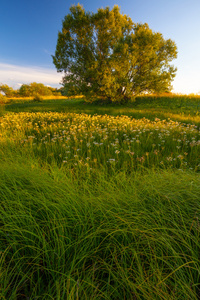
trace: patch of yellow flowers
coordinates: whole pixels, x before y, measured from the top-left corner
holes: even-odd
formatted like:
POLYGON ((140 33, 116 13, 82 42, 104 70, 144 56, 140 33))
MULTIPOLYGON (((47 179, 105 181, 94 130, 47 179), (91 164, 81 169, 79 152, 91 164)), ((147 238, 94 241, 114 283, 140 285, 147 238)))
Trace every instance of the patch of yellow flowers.
POLYGON ((182 123, 170 120, 161 120, 157 118, 153 121, 144 118, 139 120, 126 116, 94 115, 50 112, 44 113, 26 113, 21 113, 4 115, 0 120, 0 139, 12 140, 17 146, 24 149, 24 151, 32 151, 33 155, 50 164, 54 161, 60 166, 80 167, 90 169, 102 167, 105 168, 113 168, 117 170, 124 170, 129 172, 140 166, 151 167, 155 166, 163 168, 167 167, 182 168, 189 168, 200 171, 200 132, 196 125, 182 123))

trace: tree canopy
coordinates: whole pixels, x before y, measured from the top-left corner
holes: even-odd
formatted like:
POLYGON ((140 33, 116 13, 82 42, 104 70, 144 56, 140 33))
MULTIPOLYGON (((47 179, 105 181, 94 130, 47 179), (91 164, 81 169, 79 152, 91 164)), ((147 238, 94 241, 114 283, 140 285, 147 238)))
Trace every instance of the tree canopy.
POLYGON ((5 96, 9 98, 16 97, 29 97, 42 96, 61 95, 62 89, 58 89, 47 86, 43 85, 45 84, 33 82, 29 84, 22 84, 19 89, 15 90, 11 87, 6 84, 0 84, 0 92, 4 92, 2 93, 6 95, 5 96))
POLYGON ((2 93, 7 97, 13 97, 18 93, 11 87, 10 87, 6 84, 0 84, 0 92, 4 92, 2 93))
POLYGON ((170 64, 173 59, 177 57, 177 48, 174 42, 170 39, 165 40, 161 33, 152 31, 146 23, 144 24, 133 23, 130 17, 121 13, 117 5, 110 9, 109 7, 98 9, 97 13, 86 12, 80 4, 70 7, 70 13, 65 16, 62 25, 62 31, 58 33, 58 39, 55 54, 52 59, 59 73, 64 71, 63 84, 68 95, 82 94, 86 95, 88 99, 99 97, 113 101, 126 101, 139 94, 144 93, 157 93, 170 91, 171 87, 171 83, 176 73, 176 68, 170 64))
POLYGON ((24 84, 20 87, 19 92, 20 95, 24 97, 29 97, 38 95, 45 96, 52 95, 52 93, 48 86, 43 85, 45 84, 39 83, 34 82, 29 84, 24 84))

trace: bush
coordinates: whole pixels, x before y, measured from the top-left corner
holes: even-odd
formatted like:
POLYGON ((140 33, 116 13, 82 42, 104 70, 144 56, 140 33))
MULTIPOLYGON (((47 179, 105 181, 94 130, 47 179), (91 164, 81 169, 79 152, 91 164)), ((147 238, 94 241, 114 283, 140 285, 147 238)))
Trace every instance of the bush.
POLYGON ((20 87, 19 92, 20 96, 25 97, 33 97, 38 94, 42 96, 50 96, 52 95, 52 91, 46 86, 44 84, 40 83, 33 82, 33 83, 28 84, 24 84, 20 87))
POLYGON ((4 104, 5 103, 7 98, 0 93, 0 104, 4 104))
POLYGON ((8 98, 4 95, 0 93, 0 105, 3 104, 5 104, 9 102, 8 98))
POLYGON ((43 100, 43 97, 41 95, 37 94, 36 94, 33 99, 33 101, 40 102, 44 101, 43 100))

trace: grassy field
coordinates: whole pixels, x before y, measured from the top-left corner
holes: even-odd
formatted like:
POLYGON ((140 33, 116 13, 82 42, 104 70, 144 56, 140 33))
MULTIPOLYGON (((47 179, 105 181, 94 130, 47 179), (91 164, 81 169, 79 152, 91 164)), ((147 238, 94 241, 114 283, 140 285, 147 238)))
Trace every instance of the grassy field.
POLYGON ((85 103, 83 99, 47 99, 37 103, 31 100, 11 100, 0 108, 0 226, 0 299, 81 299, 126 299, 199 299, 200 295, 200 175, 200 98, 187 96, 167 97, 138 97, 135 102, 123 106, 115 104, 106 105, 85 103))

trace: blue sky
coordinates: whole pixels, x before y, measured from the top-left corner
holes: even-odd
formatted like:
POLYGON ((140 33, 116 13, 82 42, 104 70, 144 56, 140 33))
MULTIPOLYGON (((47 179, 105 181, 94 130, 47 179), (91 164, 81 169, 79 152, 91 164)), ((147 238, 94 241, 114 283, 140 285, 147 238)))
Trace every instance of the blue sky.
POLYGON ((62 75, 56 72, 51 56, 55 51, 57 40, 58 32, 62 27, 62 21, 65 15, 69 13, 69 7, 73 4, 82 4, 87 11, 97 11, 98 8, 108 6, 112 7, 116 4, 120 6, 123 13, 129 15, 134 22, 148 23, 150 28, 156 32, 161 32, 166 40, 169 38, 176 42, 178 49, 178 58, 172 62, 178 69, 176 77, 173 83, 174 92, 179 93, 200 93, 200 19, 199 15, 200 9, 200 0, 106 0, 84 0, 80 1, 58 0, 1 0, 0 26, 1 30, 0 55, 0 83, 5 83, 15 88, 19 88, 20 84, 36 81, 58 88, 61 81, 62 75))

